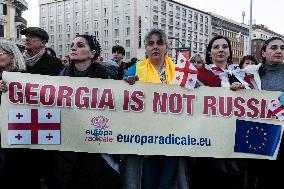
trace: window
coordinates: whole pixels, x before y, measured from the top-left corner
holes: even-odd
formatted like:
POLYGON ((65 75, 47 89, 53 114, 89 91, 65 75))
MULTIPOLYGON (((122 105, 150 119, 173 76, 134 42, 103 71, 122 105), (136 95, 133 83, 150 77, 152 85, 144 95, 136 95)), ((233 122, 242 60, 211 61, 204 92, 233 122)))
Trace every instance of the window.
POLYGON ((108 30, 104 30, 104 37, 108 37, 108 30))
POLYGON ((126 59, 130 59, 130 52, 126 52, 126 53, 125 56, 126 54, 126 59))
POLYGON ((71 27, 70 24, 67 24, 66 30, 69 32, 71 31, 71 27))
POLYGON ((62 41, 62 34, 59 34, 58 36, 58 40, 61 41, 62 41))
POLYGON ((77 32, 80 28, 79 23, 76 23, 75 26, 77 32))
POLYGON ((119 17, 117 17, 114 19, 115 25, 119 25, 119 17))
POLYGON ((98 21, 96 19, 94 22, 94 28, 97 29, 98 29, 98 21))
POLYGON ((54 26, 50 26, 50 32, 53 33, 54 31, 54 26))
POLYGON ((0 37, 4 37, 4 25, 0 25, 0 37))
POLYGON ((62 45, 57 46, 59 47, 59 52, 62 52, 62 45))
POLYGON ((108 50, 108 41, 104 41, 104 50, 108 50))
POLYGON ((79 12, 75 12, 75 19, 78 20, 79 20, 79 12))
POLYGON ((87 11, 83 14, 85 14, 85 18, 83 19, 89 19, 89 12, 87 11))
POLYGON ((115 29, 115 37, 118 37, 119 35, 119 29, 115 29))
POLYGON ((68 13, 66 15, 66 21, 70 21, 71 19, 71 15, 72 14, 68 13))
POLYGON ((67 37, 67 41, 70 41, 71 37, 70 34, 67 34, 66 39, 67 37))
POLYGON ((126 30, 126 36, 129 36, 130 34, 130 27, 127 27, 126 30))
POLYGON ((42 17, 42 24, 45 25, 46 23, 46 17, 42 17))
POLYGON ((108 27, 108 19, 104 19, 104 27, 108 27))
POLYGON ((54 17, 52 16, 49 17, 50 24, 53 24, 54 22, 54 17))
POLYGON ((52 35, 50 36, 51 40, 51 43, 54 43, 54 35, 52 35))
POLYGON ((87 22, 84 23, 85 30, 88 30, 89 28, 89 23, 87 22))
POLYGON ((126 40, 126 47, 130 47, 130 40, 128 40, 130 39, 126 40))
POLYGON ((129 25, 130 23, 130 16, 126 16, 125 19, 126 24, 129 25))
POLYGON ((62 32, 62 25, 58 25, 58 32, 62 32))

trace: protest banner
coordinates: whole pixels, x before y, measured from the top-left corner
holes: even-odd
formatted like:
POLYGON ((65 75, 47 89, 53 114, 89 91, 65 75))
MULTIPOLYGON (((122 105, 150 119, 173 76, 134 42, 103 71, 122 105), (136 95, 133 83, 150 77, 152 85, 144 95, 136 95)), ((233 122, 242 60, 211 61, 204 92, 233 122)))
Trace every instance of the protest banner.
POLYGON ((1 115, 1 143, 3 148, 24 148, 99 153, 122 154, 157 155, 186 156, 228 158, 248 158, 275 159, 281 138, 283 122, 279 121, 269 113, 268 108, 271 101, 279 97, 280 92, 275 92, 252 90, 243 90, 233 91, 226 88, 220 88, 200 87, 193 90, 188 90, 176 85, 155 84, 138 82, 134 85, 129 85, 123 81, 58 76, 56 77, 18 73, 4 72, 3 78, 7 83, 9 90, 2 94, 1 115))

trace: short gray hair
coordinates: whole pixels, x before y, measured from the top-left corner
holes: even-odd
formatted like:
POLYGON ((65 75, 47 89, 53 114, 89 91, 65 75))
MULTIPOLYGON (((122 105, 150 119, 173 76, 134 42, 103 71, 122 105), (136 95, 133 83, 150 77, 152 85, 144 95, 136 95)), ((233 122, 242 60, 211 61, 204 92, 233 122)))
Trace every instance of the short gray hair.
POLYGON ((8 41, 4 40, 0 40, 0 48, 1 48, 9 53, 13 56, 13 61, 11 63, 11 70, 8 71, 25 71, 26 69, 26 65, 23 56, 21 52, 15 43, 8 41))
POLYGON ((144 45, 146 45, 146 43, 152 36, 153 35, 158 35, 163 42, 166 46, 168 48, 169 46, 168 39, 165 33, 162 29, 153 28, 149 30, 146 34, 144 40, 144 45))

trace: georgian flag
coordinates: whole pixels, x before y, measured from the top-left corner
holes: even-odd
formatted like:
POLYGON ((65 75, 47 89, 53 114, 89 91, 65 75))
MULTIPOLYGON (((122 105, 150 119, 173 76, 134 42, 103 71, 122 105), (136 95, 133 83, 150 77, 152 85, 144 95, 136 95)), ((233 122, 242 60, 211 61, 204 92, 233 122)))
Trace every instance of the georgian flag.
POLYGON ((61 126, 60 119, 60 110, 56 109, 12 109, 9 111, 8 126, 8 145, 19 144, 60 144, 60 130, 61 126))
POLYGON ((175 77, 172 83, 175 84, 177 84, 188 89, 193 89, 195 86, 197 79, 197 70, 190 62, 190 60, 186 59, 184 55, 181 53, 179 53, 178 58, 178 60, 175 69, 175 77))
POLYGON ((284 120, 284 104, 283 106, 279 99, 275 100, 272 100, 268 108, 269 108, 269 111, 274 115, 281 121, 284 120))

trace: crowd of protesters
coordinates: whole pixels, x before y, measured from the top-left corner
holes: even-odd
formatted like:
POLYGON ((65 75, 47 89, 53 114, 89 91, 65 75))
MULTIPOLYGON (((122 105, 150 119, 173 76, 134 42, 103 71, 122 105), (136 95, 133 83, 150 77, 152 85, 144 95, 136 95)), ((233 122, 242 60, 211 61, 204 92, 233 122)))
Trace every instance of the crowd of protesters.
MULTIPOLYGON (((0 184, 12 189, 71 189, 75 188, 94 189, 122 188, 127 189, 181 189, 192 188, 225 189, 258 189, 283 188, 284 173, 282 169, 284 165, 283 160, 284 155, 283 145, 280 145, 277 161, 245 159, 200 158, 165 156, 115 155, 88 153, 52 151, 10 148, 6 149, 0 148, 0 184)), ((124 62, 125 50, 122 46, 116 45, 112 47, 112 59, 104 61, 100 55, 101 49, 97 37, 89 35, 78 35, 73 39, 69 54, 58 59, 53 49, 45 47, 49 37, 46 31, 37 27, 30 27, 19 32, 25 36, 25 50, 23 54, 14 43, 6 41, 0 41, 0 95, 8 90, 6 83, 2 79, 2 72, 21 72, 53 76, 83 77, 107 79, 123 80, 132 85, 138 80, 142 82, 171 84, 175 76, 175 65, 167 53, 169 46, 167 36, 161 29, 152 29, 145 35, 144 44, 146 57, 141 60, 133 57, 130 62, 124 62)), ((190 58, 190 62, 195 66, 198 72, 198 86, 202 85, 212 87, 223 87, 229 90, 252 89, 274 91, 284 91, 284 66, 283 62, 284 54, 284 40, 274 36, 265 42, 261 51, 262 62, 258 63, 254 57, 250 55, 244 56, 239 65, 233 64, 231 42, 225 36, 218 36, 211 39, 207 47, 205 57, 201 54, 196 54, 190 58), (245 75, 242 78, 239 74, 245 75)))

